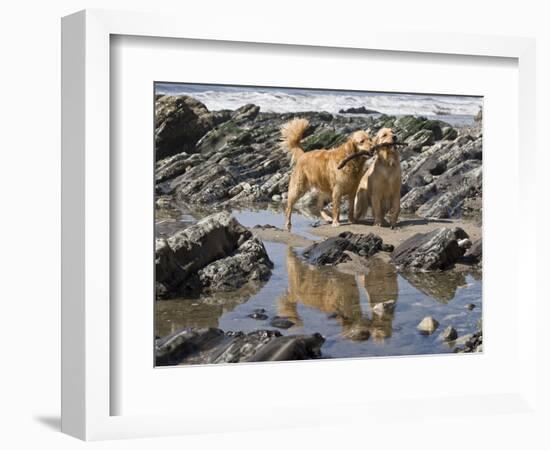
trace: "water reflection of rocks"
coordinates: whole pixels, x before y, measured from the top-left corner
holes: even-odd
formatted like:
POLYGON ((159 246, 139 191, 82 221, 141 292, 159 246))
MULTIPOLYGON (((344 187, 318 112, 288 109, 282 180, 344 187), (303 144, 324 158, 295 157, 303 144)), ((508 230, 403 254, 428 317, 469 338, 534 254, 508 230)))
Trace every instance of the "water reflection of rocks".
POLYGON ((334 268, 309 266, 297 257, 289 247, 287 251, 287 265, 289 284, 287 292, 278 299, 278 314, 288 317, 298 325, 303 324, 298 312, 298 303, 326 313, 328 318, 336 320, 341 324, 343 337, 352 340, 366 340, 371 336, 376 340, 382 340, 391 336, 395 302, 398 296, 397 272, 392 265, 378 258, 372 258, 365 275, 356 276, 340 272, 334 268), (364 311, 361 304, 360 289, 364 289, 368 300, 368 311, 364 311), (375 308, 379 304, 391 305, 387 308, 375 308))
POLYGON ((409 283, 419 291, 441 303, 447 303, 455 297, 457 289, 463 287, 467 286, 467 275, 473 275, 475 280, 477 276, 481 276, 475 271, 446 271, 444 272, 405 272, 401 274, 409 283))

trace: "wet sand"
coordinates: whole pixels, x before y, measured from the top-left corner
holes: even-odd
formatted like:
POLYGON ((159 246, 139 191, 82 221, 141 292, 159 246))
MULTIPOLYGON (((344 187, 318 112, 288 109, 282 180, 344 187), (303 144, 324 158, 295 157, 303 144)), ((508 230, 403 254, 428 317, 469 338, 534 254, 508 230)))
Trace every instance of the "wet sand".
POLYGON ((312 239, 296 234, 287 232, 279 228, 257 228, 252 230, 260 239, 280 243, 284 243, 293 247, 299 247, 306 246, 314 242, 314 236, 322 239, 336 236, 341 233, 347 231, 359 234, 364 234, 373 233, 379 235, 383 240, 386 243, 396 246, 417 233, 426 233, 442 227, 459 227, 465 230, 473 242, 482 237, 482 230, 477 221, 464 219, 435 219, 413 218, 403 218, 399 223, 397 228, 392 230, 390 227, 383 227, 373 226, 371 221, 367 220, 355 224, 343 223, 337 227, 333 227, 329 224, 324 224, 317 227, 309 227, 306 232, 312 235, 312 239))

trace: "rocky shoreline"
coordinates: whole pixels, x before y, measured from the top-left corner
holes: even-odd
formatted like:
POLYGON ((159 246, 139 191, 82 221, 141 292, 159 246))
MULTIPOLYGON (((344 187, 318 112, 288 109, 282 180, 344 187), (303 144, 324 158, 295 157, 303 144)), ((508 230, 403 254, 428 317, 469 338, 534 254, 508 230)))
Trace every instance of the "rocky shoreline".
MULTIPOLYGON (((234 111, 210 112, 198 101, 186 96, 159 96, 156 101, 156 135, 157 160, 155 169, 157 204, 161 208, 173 202, 218 209, 269 202, 280 203, 285 201, 291 167, 289 155, 280 148, 280 125, 296 116, 308 118, 311 125, 302 143, 305 150, 328 148, 343 142, 350 133, 358 129, 369 129, 374 132, 383 127, 392 127, 401 141, 409 144, 400 151, 403 171, 402 212, 436 219, 466 216, 481 217, 482 163, 482 133, 480 125, 469 127, 456 128, 443 121, 411 116, 329 114, 325 112, 306 112, 295 114, 262 113, 256 105, 246 105, 234 111)), ((306 208, 312 197, 305 196, 300 206, 306 208)))
MULTIPOLYGON (((482 134, 479 126, 456 128, 442 121, 410 116, 394 117, 371 111, 344 111, 339 115, 320 112, 293 114, 262 113, 256 105, 246 105, 234 111, 210 111, 197 100, 185 96, 158 96, 156 100, 156 220, 181 215, 182 207, 209 211, 210 215, 163 233, 157 233, 155 267, 157 302, 181 297, 184 302, 223 292, 258 292, 272 276, 273 264, 263 242, 281 242, 302 249, 297 257, 311 267, 331 266, 361 276, 376 270, 376 262, 380 259, 420 291, 445 301, 448 294, 439 292, 438 275, 443 273, 456 280, 456 287, 464 283, 463 270, 480 272, 482 261, 481 221, 482 157, 482 134), (393 127, 400 141, 409 144, 401 150, 403 174, 402 209, 419 219, 402 221, 402 232, 371 227, 368 221, 336 229, 322 226, 311 231, 324 239, 316 242, 285 232, 270 224, 247 228, 227 211, 234 208, 269 207, 279 211, 285 202, 291 167, 289 155, 279 148, 280 125, 295 116, 307 117, 312 125, 302 144, 306 150, 331 147, 344 141, 349 133, 360 128, 375 131, 382 127, 393 127), (454 224, 463 217, 469 217, 470 232, 454 224)), ((180 329, 156 340, 156 365, 199 364, 314 359, 323 358, 322 349, 325 338, 316 330, 311 334, 292 334, 295 318, 269 314, 258 307, 247 316, 261 325, 254 332, 224 331, 217 327, 180 329), (275 329, 262 329, 266 324, 275 329)), ((343 333, 348 340, 367 341, 380 323, 390 336, 395 300, 389 299, 373 305, 373 317, 366 322, 347 325, 343 333)), ((438 340, 446 342, 457 352, 473 352, 482 350, 482 332, 460 336, 451 324, 439 334, 438 340)), ((418 324, 418 333, 429 336, 440 329, 437 317, 426 316, 418 324)), ((314 198, 306 195, 298 207, 305 212, 314 198)))

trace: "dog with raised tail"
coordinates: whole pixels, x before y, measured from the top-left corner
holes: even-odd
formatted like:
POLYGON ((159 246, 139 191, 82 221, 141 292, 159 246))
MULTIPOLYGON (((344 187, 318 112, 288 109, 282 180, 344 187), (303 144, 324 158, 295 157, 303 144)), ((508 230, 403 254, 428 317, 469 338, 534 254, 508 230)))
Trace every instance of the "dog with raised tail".
POLYGON ((291 152, 293 168, 289 183, 286 211, 286 229, 290 232, 292 210, 296 202, 311 189, 315 189, 319 193, 317 206, 319 215, 334 226, 339 226, 339 220, 341 200, 344 195, 348 196, 349 206, 349 212, 348 217, 350 222, 355 222, 354 208, 356 191, 360 180, 364 172, 364 159, 356 158, 348 163, 342 170, 338 169, 339 162, 357 152, 368 152, 374 143, 367 131, 360 130, 352 133, 345 143, 331 149, 322 149, 305 152, 300 143, 305 132, 309 126, 308 120, 301 118, 296 118, 281 126, 281 142, 284 149, 291 152), (328 197, 332 200, 332 218, 323 211, 324 200, 328 197))

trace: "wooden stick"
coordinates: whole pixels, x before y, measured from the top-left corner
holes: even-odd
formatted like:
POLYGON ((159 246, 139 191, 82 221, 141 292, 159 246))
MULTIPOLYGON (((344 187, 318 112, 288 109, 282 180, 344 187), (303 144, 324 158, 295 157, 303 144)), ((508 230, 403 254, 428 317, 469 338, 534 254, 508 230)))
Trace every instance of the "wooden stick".
POLYGON ((372 156, 375 152, 381 148, 388 146, 406 146, 409 144, 403 143, 385 143, 381 144, 377 144, 372 147, 369 151, 362 151, 354 153, 348 156, 339 163, 338 169, 342 169, 348 162, 358 157, 368 156, 372 156))

